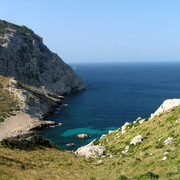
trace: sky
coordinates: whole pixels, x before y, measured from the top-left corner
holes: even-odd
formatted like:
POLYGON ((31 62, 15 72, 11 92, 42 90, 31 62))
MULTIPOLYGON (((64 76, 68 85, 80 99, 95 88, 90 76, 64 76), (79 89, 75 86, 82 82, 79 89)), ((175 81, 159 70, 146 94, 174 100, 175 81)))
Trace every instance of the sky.
POLYGON ((0 19, 5 20, 20 25, 24 25, 28 27, 43 38, 43 42, 47 45, 50 50, 56 53, 67 63, 84 62, 128 62, 175 61, 180 61, 180 0, 28 0, 0 0, 0 19))

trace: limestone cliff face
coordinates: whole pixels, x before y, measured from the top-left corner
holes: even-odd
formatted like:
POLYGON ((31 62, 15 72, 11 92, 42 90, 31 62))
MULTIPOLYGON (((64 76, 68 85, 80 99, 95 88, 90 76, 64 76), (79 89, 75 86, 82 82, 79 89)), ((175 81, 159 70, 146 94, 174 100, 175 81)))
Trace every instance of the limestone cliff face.
MULTIPOLYGON (((61 58, 56 54, 51 52, 43 43, 42 38, 37 35, 31 30, 24 26, 19 26, 0 20, 0 75, 11 77, 14 77, 17 82, 21 84, 21 88, 18 86, 19 89, 22 89, 22 83, 24 89, 29 90, 29 88, 24 88, 24 85, 28 85, 28 87, 32 87, 38 90, 39 93, 45 97, 49 96, 52 97, 56 97, 63 94, 68 94, 74 91, 80 90, 86 88, 81 78, 77 76, 70 66, 63 62, 61 58)), ((48 109, 47 107, 43 107, 43 109, 48 109)), ((32 102, 31 106, 34 104, 32 102)), ((28 107, 31 109, 32 107, 28 107)))

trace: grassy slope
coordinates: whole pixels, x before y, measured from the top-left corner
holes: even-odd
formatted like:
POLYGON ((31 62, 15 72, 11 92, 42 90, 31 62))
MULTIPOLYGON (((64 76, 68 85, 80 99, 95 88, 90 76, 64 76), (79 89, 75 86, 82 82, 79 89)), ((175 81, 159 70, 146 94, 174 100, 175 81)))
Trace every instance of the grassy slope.
POLYGON ((7 78, 3 76, 0 75, 0 122, 1 122, 7 117, 10 115, 13 115, 12 111, 16 110, 17 108, 18 110, 17 99, 18 98, 16 98, 10 93, 5 89, 4 88, 8 86, 9 82, 9 78, 7 78))
POLYGON ((31 151, 18 150, 18 149, 13 150, 1 147, 0 150, 0 179, 123 179, 124 176, 134 179, 150 179, 145 174, 149 171, 154 173, 155 175, 159 175, 159 179, 180 179, 180 138, 179 134, 180 130, 180 124, 174 122, 180 118, 180 107, 176 107, 149 121, 144 122, 144 123, 133 128, 129 128, 125 134, 121 135, 121 129, 118 130, 95 143, 100 143, 105 146, 106 146, 107 150, 106 154, 115 154, 112 158, 108 157, 96 158, 96 159, 80 157, 72 153, 63 151, 53 148, 44 148, 31 151), (135 146, 131 146, 127 155, 122 155, 121 152, 134 136, 141 134, 143 138, 143 142, 135 146), (175 139, 172 145, 164 146, 164 141, 169 137, 174 137, 175 139), (167 160, 162 161, 163 155, 168 150, 167 160), (164 137, 161 141, 157 141, 160 137, 164 137), (144 177, 136 177, 144 174, 144 177), (102 159, 101 163, 97 162, 102 159))

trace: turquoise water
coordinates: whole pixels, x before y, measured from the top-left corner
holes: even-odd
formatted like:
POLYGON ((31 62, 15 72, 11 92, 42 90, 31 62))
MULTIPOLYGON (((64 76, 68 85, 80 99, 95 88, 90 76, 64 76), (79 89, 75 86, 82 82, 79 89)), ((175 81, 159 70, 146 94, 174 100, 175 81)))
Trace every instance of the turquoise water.
POLYGON ((79 147, 86 144, 96 138, 99 138, 102 134, 106 133, 110 130, 114 130, 123 125, 126 121, 131 122, 140 116, 143 118, 149 117, 151 113, 155 111, 165 99, 174 98, 180 98, 180 63, 121 63, 117 64, 73 64, 72 67, 76 67, 75 71, 82 77, 86 85, 87 89, 82 92, 77 92, 70 95, 66 96, 63 102, 69 106, 59 107, 57 111, 47 119, 52 120, 63 124, 60 126, 52 127, 44 129, 41 133, 45 138, 47 138, 56 144, 61 148, 71 150, 75 150, 79 147), (78 133, 87 133, 91 138, 84 140, 76 138, 78 133), (75 147, 66 147, 67 143, 75 143, 75 147))

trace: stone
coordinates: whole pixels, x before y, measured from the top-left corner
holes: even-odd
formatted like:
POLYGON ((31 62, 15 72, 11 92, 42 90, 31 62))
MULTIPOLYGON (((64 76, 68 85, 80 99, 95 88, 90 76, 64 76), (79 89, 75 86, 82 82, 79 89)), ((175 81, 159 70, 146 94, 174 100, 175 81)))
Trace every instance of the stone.
POLYGON ((166 151, 165 153, 164 151, 164 155, 168 155, 170 153, 166 151))
POLYGON ((179 119, 174 122, 178 124, 179 122, 180 124, 180 119, 179 119))
POLYGON ((107 134, 102 134, 100 138, 101 139, 107 136, 105 135, 107 134))
POLYGON ((161 159, 163 160, 167 160, 167 157, 165 156, 161 159))
POLYGON ((73 143, 69 143, 65 145, 68 147, 72 147, 76 145, 73 143))
POLYGON ((98 160, 100 161, 97 161, 97 163, 102 163, 102 160, 98 160))
POLYGON ((122 134, 124 134, 126 129, 126 127, 131 123, 126 122, 122 127, 122 134))
POLYGON ((151 114, 150 120, 151 119, 156 116, 174 107, 179 106, 180 106, 180 99, 167 99, 169 100, 165 100, 161 106, 154 112, 156 113, 151 114))
POLYGON ((132 145, 136 145, 138 143, 142 142, 142 136, 140 135, 136 135, 138 136, 134 137, 130 143, 132 145))
POLYGON ((139 117, 135 120, 143 120, 141 119, 143 118, 139 117))
POLYGON ((129 150, 130 146, 128 144, 122 152, 122 154, 126 154, 129 150))
POLYGON ((75 153, 81 156, 84 156, 88 158, 90 157, 95 158, 95 157, 99 157, 104 154, 104 153, 106 150, 107 149, 103 146, 98 145, 94 145, 94 141, 92 141, 92 142, 85 146, 78 148, 75 153))
POLYGON ((77 137, 81 139, 87 139, 89 136, 86 134, 78 134, 77 137))
POLYGON ((161 137, 157 140, 160 141, 164 138, 162 137, 161 137))
POLYGON ((170 137, 168 138, 164 141, 165 145, 169 145, 173 143, 174 139, 173 137, 170 137))
POLYGON ((138 122, 141 124, 146 120, 144 119, 143 119, 138 122))
POLYGON ((115 131, 109 130, 108 134, 110 134, 114 132, 115 131))

